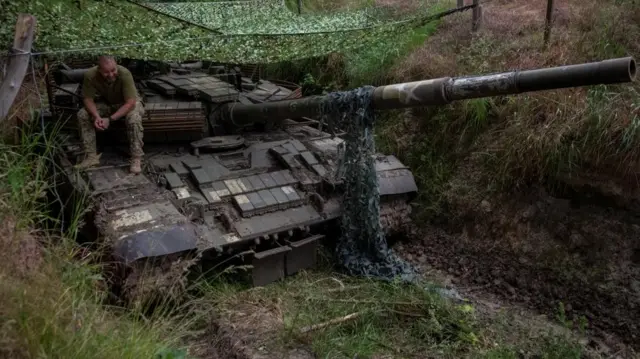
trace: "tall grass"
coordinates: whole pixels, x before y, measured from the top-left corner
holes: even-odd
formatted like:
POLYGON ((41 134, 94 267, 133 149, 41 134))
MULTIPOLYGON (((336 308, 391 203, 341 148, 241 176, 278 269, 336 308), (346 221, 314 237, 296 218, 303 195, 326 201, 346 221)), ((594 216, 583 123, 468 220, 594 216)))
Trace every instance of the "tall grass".
MULTIPOLYGON (((633 189, 639 185, 635 175, 640 154, 638 143, 640 88, 637 83, 620 85, 548 91, 523 95, 465 101, 441 107, 390 113, 378 126, 378 149, 396 154, 411 167, 419 182, 421 195, 420 205, 423 210, 414 212, 433 219, 448 209, 451 196, 464 197, 466 202, 473 203, 494 191, 507 192, 534 184, 550 185, 595 174, 608 177, 624 187, 633 189)), ((432 37, 393 68, 394 81, 412 81, 428 78, 508 71, 515 68, 527 69, 601 60, 620 56, 637 55, 640 48, 635 40, 639 34, 637 3, 625 1, 572 1, 558 8, 551 45, 546 50, 542 48, 541 29, 536 13, 544 18, 544 1, 497 4, 488 4, 483 28, 476 34, 469 33, 467 14, 445 18, 432 37)))
POLYGON ((149 358, 184 346, 184 339, 191 331, 193 316, 188 315, 181 319, 159 316, 146 317, 141 314, 104 306, 108 294, 103 285, 102 268, 76 244, 74 236, 84 213, 83 203, 75 203, 75 218, 66 219, 67 229, 60 231, 60 218, 49 210, 50 199, 57 196, 47 196, 54 190, 51 175, 55 167, 55 158, 60 137, 59 126, 54 126, 45 132, 41 130, 39 118, 35 117, 31 125, 22 130, 17 144, 0 143, 0 254, 0 322, 0 356, 15 358, 47 357, 59 358, 149 358))

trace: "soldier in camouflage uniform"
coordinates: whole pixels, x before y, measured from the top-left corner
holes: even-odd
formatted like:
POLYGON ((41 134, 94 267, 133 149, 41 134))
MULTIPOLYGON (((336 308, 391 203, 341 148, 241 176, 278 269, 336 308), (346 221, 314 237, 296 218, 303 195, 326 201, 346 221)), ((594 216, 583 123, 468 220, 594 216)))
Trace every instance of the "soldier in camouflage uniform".
POLYGON ((77 117, 80 134, 86 157, 77 167, 86 168, 98 165, 100 161, 100 155, 97 154, 95 129, 101 131, 108 129, 111 122, 125 118, 131 158, 131 164, 130 169, 131 173, 137 174, 141 172, 141 159, 143 155, 143 136, 142 117, 144 113, 144 108, 140 97, 136 89, 131 72, 123 66, 117 65, 114 59, 108 56, 101 56, 97 66, 90 69, 85 73, 83 83, 83 97, 84 107, 78 112, 77 117), (98 94, 104 102, 96 103, 94 99, 98 94))

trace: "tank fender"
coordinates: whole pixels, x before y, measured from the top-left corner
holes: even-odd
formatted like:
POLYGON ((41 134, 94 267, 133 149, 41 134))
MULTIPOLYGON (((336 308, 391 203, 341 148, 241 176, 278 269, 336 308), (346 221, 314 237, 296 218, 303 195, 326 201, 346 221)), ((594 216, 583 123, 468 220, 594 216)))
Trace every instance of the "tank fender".
POLYGON ((394 156, 390 155, 391 156, 377 156, 375 164, 380 196, 387 195, 409 194, 417 193, 418 189, 413 175, 409 168, 407 167, 394 156))
POLYGON ((114 247, 114 254, 127 264, 143 258, 155 257, 193 250, 197 250, 198 234, 197 229, 192 223, 183 223, 167 227, 156 228, 148 230, 139 231, 120 239, 114 247))

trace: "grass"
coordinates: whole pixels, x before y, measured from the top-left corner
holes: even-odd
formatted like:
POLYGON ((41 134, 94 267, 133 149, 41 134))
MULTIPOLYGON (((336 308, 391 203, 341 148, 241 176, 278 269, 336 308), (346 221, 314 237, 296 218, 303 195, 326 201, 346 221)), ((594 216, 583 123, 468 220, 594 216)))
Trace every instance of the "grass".
POLYGON ((0 317, 3 324, 0 328, 0 356, 16 358, 46 357, 51 358, 153 358, 164 353, 178 353, 184 346, 186 336, 191 333, 193 317, 173 318, 165 315, 141 317, 142 314, 104 306, 107 293, 102 286, 102 268, 74 242, 74 238, 83 210, 81 203, 77 204, 77 218, 68 220, 67 228, 61 233, 58 219, 49 209, 48 193, 51 188, 51 172, 56 146, 56 132, 44 134, 39 130, 39 122, 36 117, 32 128, 26 128, 22 133, 17 144, 0 144, 0 215, 1 221, 0 232, 0 317))
POLYGON ((250 289, 221 279, 208 285, 205 289, 207 300, 216 305, 218 311, 236 330, 230 334, 235 340, 243 341, 255 348, 262 347, 264 352, 276 352, 284 348, 311 347, 317 358, 401 358, 418 357, 441 358, 517 358, 523 353, 546 358, 581 358, 584 353, 576 338, 563 332, 542 327, 534 330, 525 319, 517 319, 511 314, 497 315, 477 312, 469 303, 454 303, 438 293, 433 285, 411 285, 354 278, 320 270, 300 273, 286 281, 263 288, 250 289))

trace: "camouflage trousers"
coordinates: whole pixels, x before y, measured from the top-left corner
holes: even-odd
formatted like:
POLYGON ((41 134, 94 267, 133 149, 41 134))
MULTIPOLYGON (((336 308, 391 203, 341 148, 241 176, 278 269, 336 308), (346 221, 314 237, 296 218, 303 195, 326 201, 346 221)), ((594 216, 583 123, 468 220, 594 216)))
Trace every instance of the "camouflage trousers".
MULTIPOLYGON (((135 107, 126 115, 125 119, 131 157, 139 157, 143 156, 143 134, 142 117, 144 114, 144 107, 141 101, 137 101, 135 107)), ((88 153, 96 153, 96 130, 93 119, 83 107, 77 114, 78 126, 83 146, 84 151, 88 153)), ((101 117, 107 117, 119 109, 120 105, 109 105, 102 103, 96 103, 97 111, 101 117)), ((111 122, 110 127, 114 124, 111 122)))

